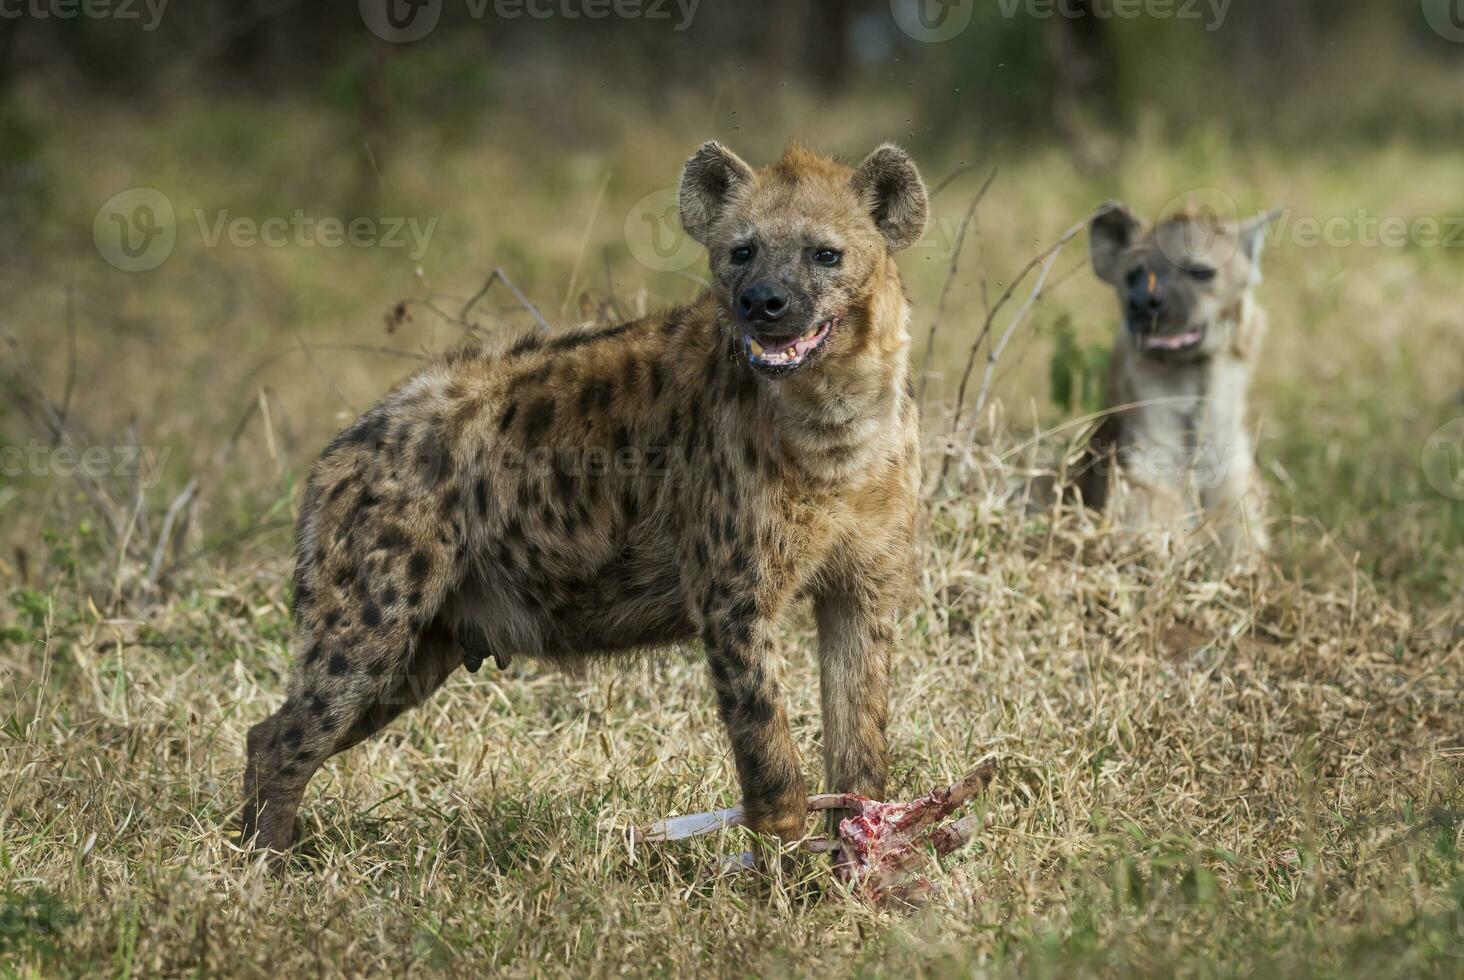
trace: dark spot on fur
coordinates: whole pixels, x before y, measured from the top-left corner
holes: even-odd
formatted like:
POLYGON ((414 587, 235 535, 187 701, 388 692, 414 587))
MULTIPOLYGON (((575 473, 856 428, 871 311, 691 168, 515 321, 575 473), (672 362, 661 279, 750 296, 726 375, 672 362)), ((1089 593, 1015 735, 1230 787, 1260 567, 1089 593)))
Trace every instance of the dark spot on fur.
POLYGON ((611 404, 613 396, 613 385, 606 379, 597 379, 587 383, 582 387, 578 402, 579 413, 587 416, 594 407, 607 411, 611 404))
POLYGON ((535 445, 546 434, 553 423, 555 415, 555 405, 552 399, 539 399, 527 410, 523 426, 524 437, 526 445, 535 445))
POLYGON ((652 362, 650 369, 650 383, 652 400, 657 400, 662 396, 665 386, 665 374, 662 365, 658 362, 652 362))
POLYGON ((486 516, 488 507, 488 490, 486 478, 480 476, 477 480, 474 489, 475 501, 478 513, 480 517, 486 516))
POLYGON ((562 459, 560 465, 556 466, 554 477, 554 488, 557 495, 565 501, 571 499, 575 491, 575 477, 562 459))
POLYGON ((410 542, 398 527, 388 527, 378 535, 375 545, 376 549, 392 552, 405 549, 410 542))
POLYGON ((346 674, 350 667, 349 660, 343 655, 339 653, 331 654, 328 665, 328 672, 333 675, 340 676, 346 674))
POLYGON ((430 570, 431 561, 428 555, 421 551, 414 551, 408 562, 408 574, 413 583, 420 585, 424 582, 430 570))
POLYGON ((500 433, 506 432, 511 427, 518 412, 518 402, 509 402, 509 404, 499 419, 498 426, 500 433))
POLYGON ((349 427, 339 433, 326 448, 322 456, 329 456, 336 451, 346 446, 362 446, 374 450, 384 434, 387 424, 387 419, 384 413, 374 412, 361 417, 349 427))
POLYGON ((554 338, 550 341, 550 347, 556 350, 568 350, 623 334, 634 327, 634 323, 625 323, 601 331, 583 330, 568 333, 554 338))
POLYGON ((540 349, 542 345, 542 338, 536 334, 528 334, 518 339, 508 351, 508 358, 517 357, 540 349))

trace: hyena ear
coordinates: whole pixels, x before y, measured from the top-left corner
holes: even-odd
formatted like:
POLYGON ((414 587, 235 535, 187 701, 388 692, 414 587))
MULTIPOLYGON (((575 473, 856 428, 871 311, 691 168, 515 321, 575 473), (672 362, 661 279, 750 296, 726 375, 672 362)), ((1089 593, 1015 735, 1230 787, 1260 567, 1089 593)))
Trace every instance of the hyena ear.
POLYGON ((1246 255, 1251 267, 1251 284, 1262 282, 1262 277, 1260 259, 1265 246, 1266 234, 1268 227, 1285 213, 1285 208, 1274 208, 1243 223, 1238 232, 1242 250, 1246 255))
POLYGON ((1120 267, 1120 259, 1124 252, 1131 247, 1143 231, 1143 223, 1123 203, 1114 201, 1104 205, 1090 223, 1090 255, 1095 274, 1103 281, 1116 285, 1120 282, 1123 273, 1120 267))
POLYGON ((679 191, 679 211, 683 229, 695 240, 706 245, 709 230, 735 190, 753 179, 753 170, 734 153, 715 141, 708 141, 687 161, 682 172, 679 191))
POLYGON ((887 142, 875 150, 856 168, 850 184, 870 210, 876 225, 894 250, 903 249, 918 241, 925 231, 928 214, 928 199, 923 181, 914 163, 903 149, 887 142))

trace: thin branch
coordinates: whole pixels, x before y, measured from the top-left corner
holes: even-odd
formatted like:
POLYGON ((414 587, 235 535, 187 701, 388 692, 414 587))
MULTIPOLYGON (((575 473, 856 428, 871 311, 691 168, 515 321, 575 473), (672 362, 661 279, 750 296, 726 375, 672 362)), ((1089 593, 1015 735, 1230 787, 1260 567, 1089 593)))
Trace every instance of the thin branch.
POLYGON ((77 348, 77 324, 75 312, 75 291, 73 285, 68 284, 65 293, 66 318, 68 334, 68 345, 66 379, 59 416, 63 425, 69 417, 76 376, 77 348))
POLYGON ((150 587, 156 584, 166 548, 172 538, 172 531, 178 515, 193 497, 198 487, 198 481, 196 477, 190 479, 183 489, 173 500, 167 509, 154 547, 145 578, 146 585, 150 587))
POLYGON ((949 267, 939 298, 936 312, 929 329, 923 362, 920 374, 921 380, 916 402, 923 404, 938 327, 943 316, 951 287, 957 275, 959 258, 965 239, 968 227, 981 201, 995 180, 998 170, 995 167, 972 199, 958 228, 958 232, 949 267))
POLYGON ((989 347, 982 382, 972 409, 972 414, 978 417, 989 395, 995 367, 1016 329, 1023 321, 1042 292, 1043 286, 1052 267, 1060 255, 1055 250, 1042 265, 1038 278, 1023 304, 1013 316, 998 342, 989 347))
POLYGON ((990 334, 997 316, 1014 294, 1016 289, 1032 271, 1044 263, 1051 256, 1057 253, 1070 241, 1086 228, 1092 218, 1103 212, 1100 210, 1071 227, 1051 246, 1030 261, 1013 280, 990 310, 981 331, 973 342, 958 390, 957 401, 954 418, 958 421, 962 414, 966 392, 980 346, 990 334))
POLYGON ((928 193, 928 197, 933 198, 959 178, 979 168, 982 164, 976 163, 960 165, 936 184, 928 193))
POLYGON ((600 185, 584 228, 564 299, 561 305, 560 321, 564 322, 573 299, 595 220, 598 216, 611 175, 607 171, 600 185))
POLYGON ((333 377, 321 367, 297 330, 290 328, 301 351, 305 356, 312 369, 327 383, 344 406, 354 415, 360 415, 359 411, 352 403, 339 386, 333 377))
POLYGON ((459 321, 466 324, 468 315, 476 304, 483 298, 495 282, 502 282, 511 292, 521 306, 530 313, 543 331, 548 332, 552 329, 539 311, 509 279, 500 267, 495 267, 483 285, 468 301, 464 306, 458 317, 459 321))

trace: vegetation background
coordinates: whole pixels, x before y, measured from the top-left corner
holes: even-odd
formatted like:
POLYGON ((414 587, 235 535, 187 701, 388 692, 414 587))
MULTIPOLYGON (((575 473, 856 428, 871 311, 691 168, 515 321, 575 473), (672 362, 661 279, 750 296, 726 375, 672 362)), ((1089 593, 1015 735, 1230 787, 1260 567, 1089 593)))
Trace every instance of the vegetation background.
MULTIPOLYGON (((385 1, 203 0, 165 5, 0 1, 0 968, 17 974, 322 972, 749 973, 1464 975, 1464 601, 1464 181, 1464 14, 1456 0, 949 0, 599 4, 592 0, 425 0, 407 44, 377 36, 385 1), (893 793, 911 797, 995 757, 985 835, 935 873, 943 889, 922 911, 867 908, 830 894, 828 868, 814 861, 764 876, 710 873, 731 838, 646 854, 626 847, 626 826, 732 802, 736 785, 695 651, 612 674, 563 678, 524 664, 459 679, 379 741, 330 764, 311 787, 301 860, 282 880, 247 862, 230 833, 245 728, 273 708, 288 663, 290 532, 300 481, 330 435, 424 357, 474 333, 533 322, 515 289, 553 324, 636 314, 695 294, 703 258, 676 228, 671 193, 684 158, 710 137, 764 162, 794 138, 855 160, 887 138, 914 151, 934 192, 931 232, 902 259, 919 335, 932 485, 926 559, 896 671, 893 793), (1086 514, 1014 512, 1003 489, 1071 449, 1097 402, 1115 302, 1087 271, 1083 235, 1062 249, 1024 317, 1037 275, 1028 263, 1111 197, 1152 216, 1190 202, 1232 217, 1282 205, 1259 293, 1272 321, 1252 408, 1279 547, 1266 569, 1216 580, 1184 558, 1161 559, 1086 514), (462 312, 496 268, 507 277, 462 312)), ((808 621, 785 636, 793 722, 816 783, 817 703, 808 621)))

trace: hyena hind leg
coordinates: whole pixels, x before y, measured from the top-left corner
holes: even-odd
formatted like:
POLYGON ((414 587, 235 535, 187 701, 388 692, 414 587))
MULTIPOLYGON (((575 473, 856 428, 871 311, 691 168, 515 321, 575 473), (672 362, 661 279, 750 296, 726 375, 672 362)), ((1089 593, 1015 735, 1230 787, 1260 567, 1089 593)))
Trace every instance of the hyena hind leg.
POLYGON ((383 637, 374 643, 358 644, 347 653, 322 654, 318 645, 308 642, 295 670, 289 697, 277 712, 249 730, 246 745, 245 795, 242 819, 242 840, 258 849, 285 852, 294 843, 296 814, 308 781, 326 759, 369 738, 409 708, 424 702, 463 661, 450 632, 434 621, 420 636, 408 638, 406 645, 383 637))

